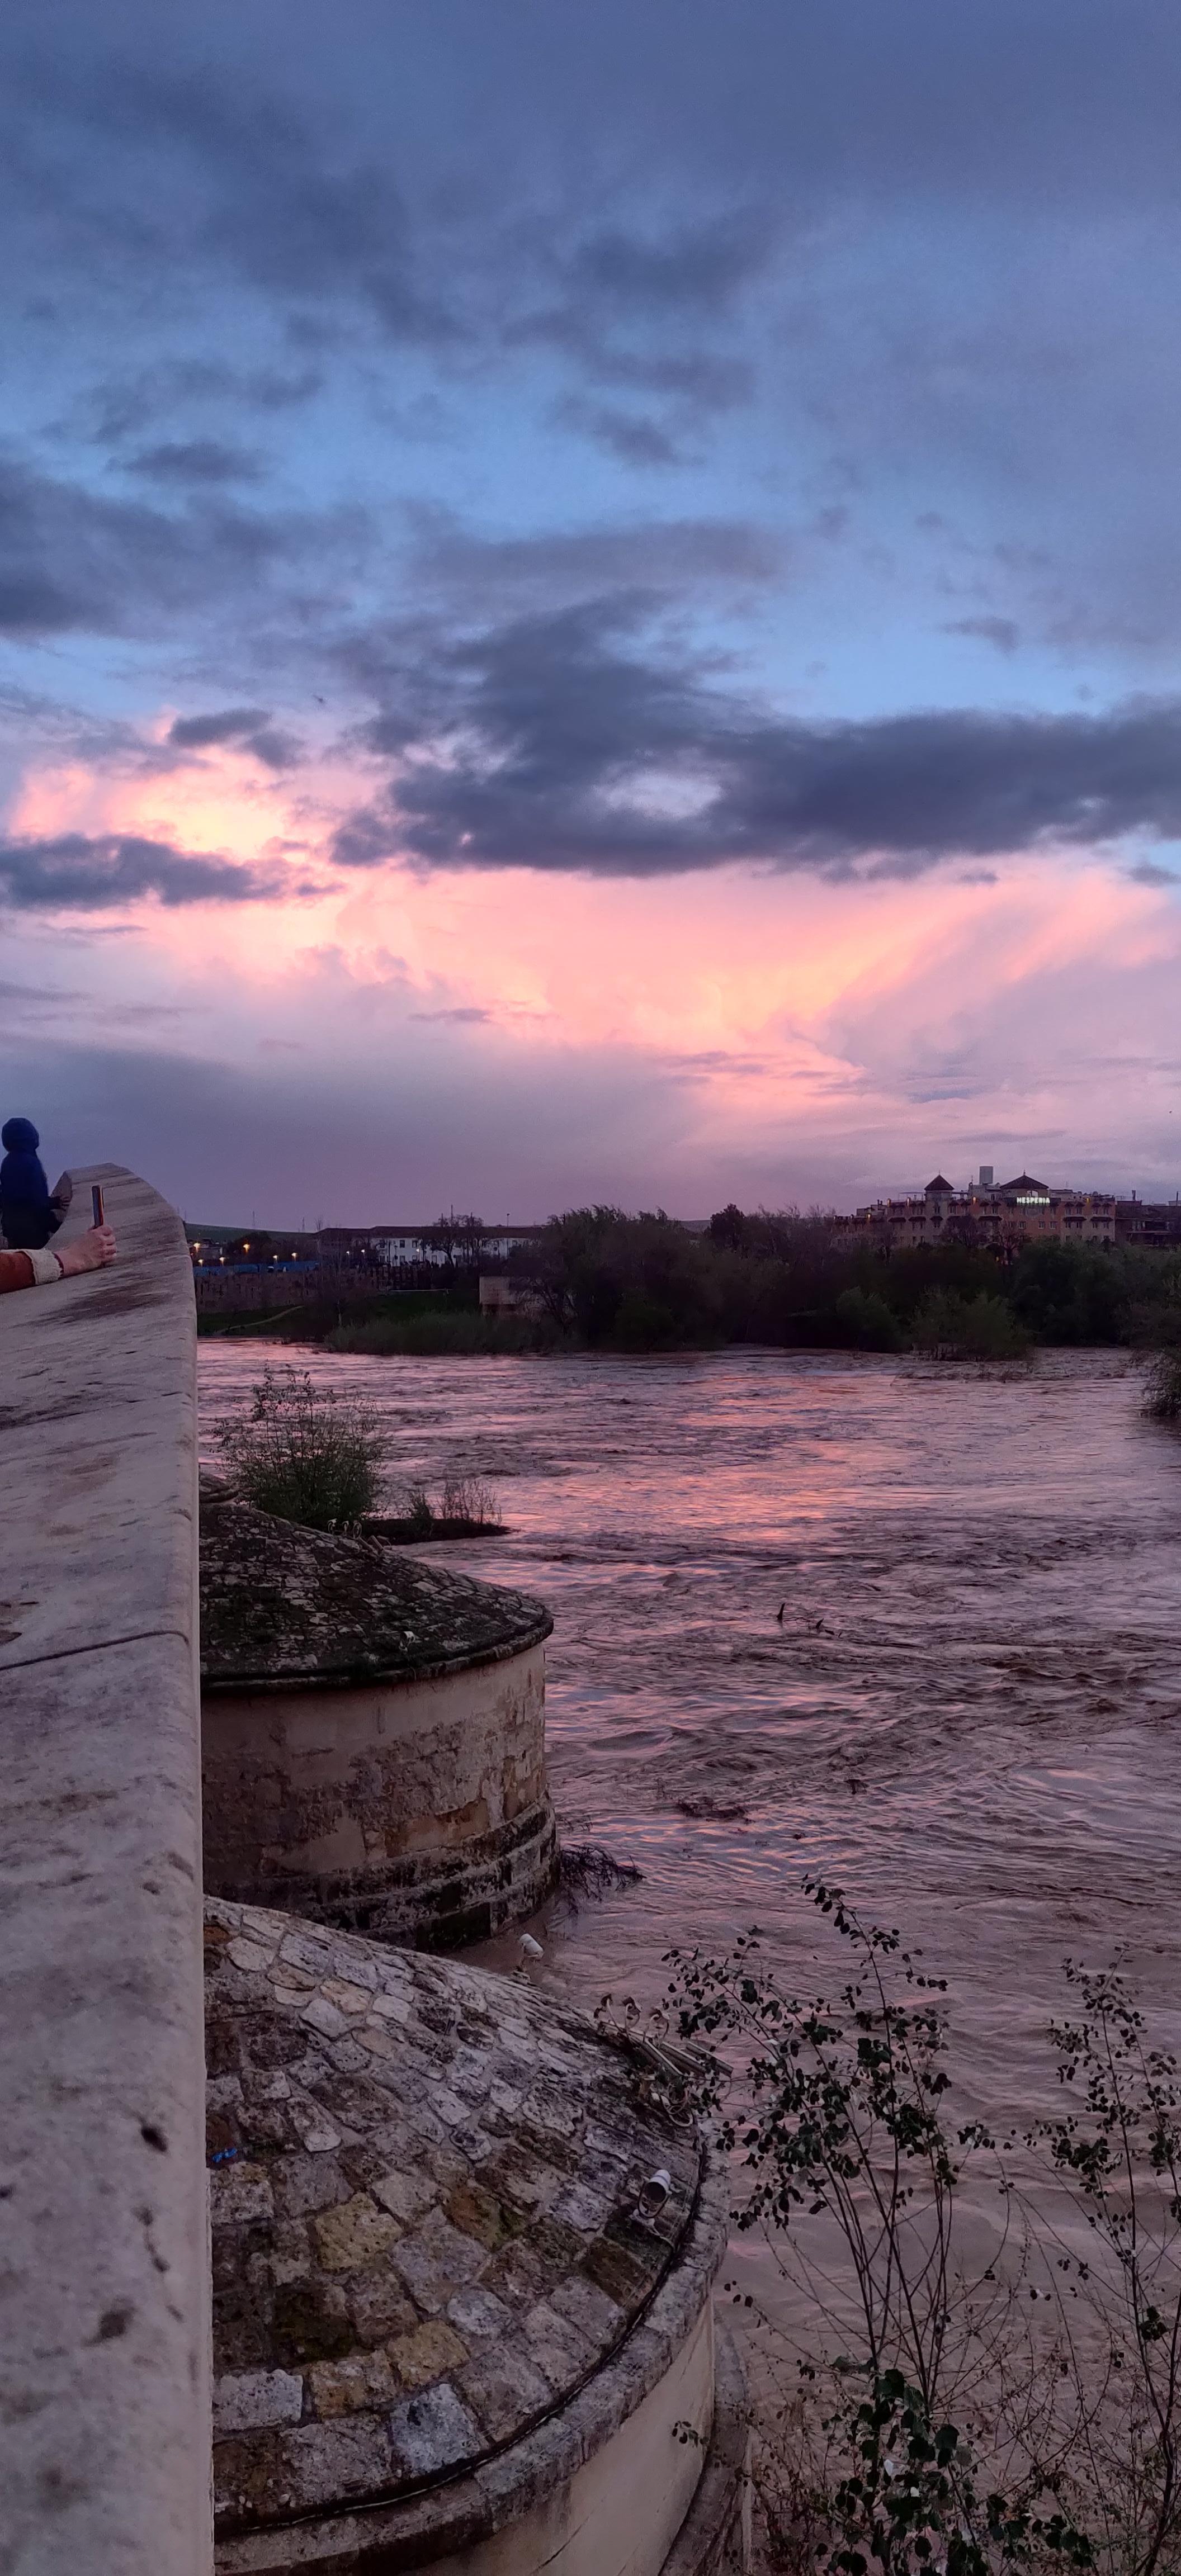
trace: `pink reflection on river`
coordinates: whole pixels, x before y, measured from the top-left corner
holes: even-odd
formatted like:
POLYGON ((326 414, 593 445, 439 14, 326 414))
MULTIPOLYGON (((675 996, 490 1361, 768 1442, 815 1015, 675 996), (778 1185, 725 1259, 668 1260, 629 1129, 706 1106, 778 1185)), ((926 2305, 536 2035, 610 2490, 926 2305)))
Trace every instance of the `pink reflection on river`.
MULTIPOLYGON (((663 1985, 662 1953, 675 1941, 722 1945, 757 1919, 788 1975, 808 1986, 832 1970, 799 1880, 821 1866, 923 1948, 929 1967, 946 1973, 967 2093, 998 2121, 1045 2097, 1045 2028, 1066 1951, 1098 1959, 1126 1941, 1147 1997, 1173 2007, 1181 1862, 1181 1440, 1139 1420, 1136 1377, 1120 1354, 1055 1354, 1005 1376, 834 1356, 731 1352, 694 1358, 529 1360, 307 1359, 318 1381, 364 1392, 387 1419, 390 1491, 458 1469, 497 1486, 509 1529, 500 1540, 445 1550, 447 1563, 542 1594, 555 1612, 548 1695, 551 1778, 566 1840, 596 1840, 642 1868, 641 1884, 573 1907, 557 1898, 531 1926, 546 1945, 542 1980, 592 2003, 606 1987, 651 1999, 663 1985)), ((200 1349, 204 1417, 238 1409, 262 1363, 259 1347, 208 1342, 200 1349)), ((476 1955, 513 1965, 515 1935, 476 1955)))

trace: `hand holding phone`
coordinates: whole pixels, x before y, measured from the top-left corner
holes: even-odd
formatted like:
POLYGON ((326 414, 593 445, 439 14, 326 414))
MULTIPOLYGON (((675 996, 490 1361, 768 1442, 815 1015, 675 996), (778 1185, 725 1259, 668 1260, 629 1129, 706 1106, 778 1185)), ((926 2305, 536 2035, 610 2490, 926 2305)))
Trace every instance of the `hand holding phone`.
POLYGON ((101 1185, 93 1184, 91 1193, 92 1199, 92 1223, 95 1229, 105 1224, 105 1217, 103 1193, 101 1185))

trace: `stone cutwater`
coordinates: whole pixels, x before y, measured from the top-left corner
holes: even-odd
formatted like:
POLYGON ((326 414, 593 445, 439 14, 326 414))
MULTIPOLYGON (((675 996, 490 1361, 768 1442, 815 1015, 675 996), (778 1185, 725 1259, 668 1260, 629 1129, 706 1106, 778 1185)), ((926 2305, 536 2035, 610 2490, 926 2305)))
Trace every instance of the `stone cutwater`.
POLYGON ((305 1529, 223 1495, 202 1499, 200 1560, 202 1735, 205 1884, 217 1896, 281 1907, 341 1928, 430 1949, 468 1943, 531 1911, 551 1889, 557 1869, 556 1829, 545 1775, 544 1644, 553 1624, 545 1606, 521 1593, 445 1572, 375 1533, 346 1537, 305 1529))

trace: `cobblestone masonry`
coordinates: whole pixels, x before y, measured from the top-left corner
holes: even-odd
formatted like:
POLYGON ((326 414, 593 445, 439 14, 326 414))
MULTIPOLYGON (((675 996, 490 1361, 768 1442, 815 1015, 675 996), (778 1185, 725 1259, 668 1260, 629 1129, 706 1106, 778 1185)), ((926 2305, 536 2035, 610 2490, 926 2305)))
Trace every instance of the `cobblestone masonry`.
MULTIPOLYGON (((701 2177, 701 2145, 650 2098, 641 2065, 600 2039, 585 2019, 514 1980, 392 1949, 256 1909, 206 1901, 208 2090, 214 2273, 215 2499, 219 2533, 244 2533, 333 2506, 403 2496, 488 2460, 556 2412, 622 2344, 679 2256, 693 2222, 701 2177), (656 2232, 634 2214, 640 2184, 662 2166, 673 2184, 656 2232)), ((713 2245, 694 2296, 700 2306, 720 2248, 713 2245)))
POLYGON ((380 1678, 416 1679, 519 1653, 550 1635, 553 1620, 541 1602, 517 1591, 450 1573, 377 1536, 344 1537, 297 1526, 227 1498, 203 1496, 201 1510, 201 1671, 204 1690, 287 1687, 297 1684, 368 1684, 380 1678))

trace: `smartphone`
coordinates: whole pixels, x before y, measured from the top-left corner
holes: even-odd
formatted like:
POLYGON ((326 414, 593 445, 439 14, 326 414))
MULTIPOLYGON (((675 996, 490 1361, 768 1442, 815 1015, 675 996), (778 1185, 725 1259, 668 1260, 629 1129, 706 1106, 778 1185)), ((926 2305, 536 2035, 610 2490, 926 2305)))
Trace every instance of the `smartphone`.
POLYGON ((92 1223, 95 1228, 105 1225, 105 1217, 103 1193, 101 1186, 94 1183, 92 1187, 92 1223))

